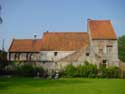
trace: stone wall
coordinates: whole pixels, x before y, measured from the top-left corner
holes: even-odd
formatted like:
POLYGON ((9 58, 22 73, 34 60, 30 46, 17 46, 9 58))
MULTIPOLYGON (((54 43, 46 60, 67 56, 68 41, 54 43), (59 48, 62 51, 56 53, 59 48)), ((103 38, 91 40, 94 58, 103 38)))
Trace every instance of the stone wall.
POLYGON ((103 63, 103 60, 107 60, 106 61, 107 66, 113 66, 111 65, 119 66, 119 64, 118 60, 119 62, 118 57, 118 50, 117 45, 118 47, 117 42, 117 40, 92 40, 92 47, 90 48, 94 51, 92 51, 95 55, 96 61, 98 58, 98 64, 101 63, 103 63))
POLYGON ((40 57, 41 61, 56 61, 60 60, 60 59, 65 57, 73 53, 75 51, 41 51, 40 53, 40 57))
POLYGON ((40 53, 38 53, 36 52, 37 53, 33 52, 29 53, 28 51, 28 53, 24 52, 25 53, 21 52, 14 52, 16 53, 12 52, 14 53, 9 53, 8 57, 9 59, 9 61, 40 61, 40 53))

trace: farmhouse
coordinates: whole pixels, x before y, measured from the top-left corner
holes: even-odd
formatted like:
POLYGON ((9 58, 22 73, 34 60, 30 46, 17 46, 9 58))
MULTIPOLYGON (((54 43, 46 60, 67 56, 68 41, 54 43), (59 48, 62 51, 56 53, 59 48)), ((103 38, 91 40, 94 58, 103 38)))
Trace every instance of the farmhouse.
POLYGON ((76 66, 80 64, 84 64, 85 61, 88 61, 90 63, 95 64, 99 67, 101 65, 105 65, 106 67, 111 66, 119 66, 118 52, 117 43, 117 37, 110 20, 96 20, 88 19, 87 24, 87 32, 44 32, 42 39, 13 39, 9 49, 9 59, 10 61, 23 62, 31 63, 39 66, 43 66, 44 68, 51 69, 61 69, 65 67, 65 66, 69 64, 74 64, 72 65, 76 66))

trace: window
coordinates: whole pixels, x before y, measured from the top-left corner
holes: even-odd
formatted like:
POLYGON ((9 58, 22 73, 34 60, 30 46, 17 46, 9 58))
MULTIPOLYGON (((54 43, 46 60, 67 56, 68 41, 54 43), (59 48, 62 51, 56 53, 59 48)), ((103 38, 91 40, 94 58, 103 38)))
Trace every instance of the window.
POLYGON ((86 56, 89 56, 89 53, 86 53, 86 56))
POLYGON ((112 46, 111 45, 109 46, 108 44, 107 49, 107 55, 110 56, 112 51, 112 46))
POLYGON ((106 68, 107 59, 106 61, 105 59, 101 61, 99 65, 100 67, 101 68, 106 68))
POLYGON ((15 60, 19 60, 19 53, 15 53, 15 57, 14 58, 15 60))
POLYGON ((103 67, 106 67, 106 62, 108 61, 104 59, 102 63, 103 67))
POLYGON ((26 60, 27 60, 31 61, 32 59, 32 53, 27 53, 26 56, 26 60))
POLYGON ((17 54, 15 53, 14 59, 17 60, 17 54))
POLYGON ((57 56, 58 52, 54 52, 54 56, 57 56))

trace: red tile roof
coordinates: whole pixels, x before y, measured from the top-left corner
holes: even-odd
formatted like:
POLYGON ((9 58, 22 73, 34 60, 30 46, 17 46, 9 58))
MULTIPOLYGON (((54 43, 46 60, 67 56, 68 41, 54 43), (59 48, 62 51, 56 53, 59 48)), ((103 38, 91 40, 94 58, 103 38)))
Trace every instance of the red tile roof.
POLYGON ((89 41, 88 34, 87 32, 45 32, 42 40, 42 49, 40 50, 45 51, 70 51, 77 50, 87 45, 88 45, 89 41))
POLYGON ((111 22, 110 20, 88 20, 88 23, 92 38, 93 39, 117 39, 116 35, 111 22))
POLYGON ((39 52, 41 48, 42 40, 43 39, 13 39, 12 43, 9 49, 9 52, 39 52))

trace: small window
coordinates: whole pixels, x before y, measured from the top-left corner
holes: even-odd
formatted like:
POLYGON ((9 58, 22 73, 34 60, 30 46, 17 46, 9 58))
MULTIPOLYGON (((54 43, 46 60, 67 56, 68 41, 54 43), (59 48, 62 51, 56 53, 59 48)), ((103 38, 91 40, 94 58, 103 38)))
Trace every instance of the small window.
POLYGON ((103 67, 106 67, 106 64, 107 60, 103 60, 102 64, 103 62, 103 67))
POLYGON ((89 56, 89 53, 86 53, 86 56, 89 56))
POLYGON ((18 53, 15 53, 14 59, 17 60, 18 60, 18 53))
POLYGON ((103 54, 103 49, 99 49, 99 53, 102 54, 103 54))
POLYGON ((58 52, 54 52, 54 56, 57 56, 58 52))

